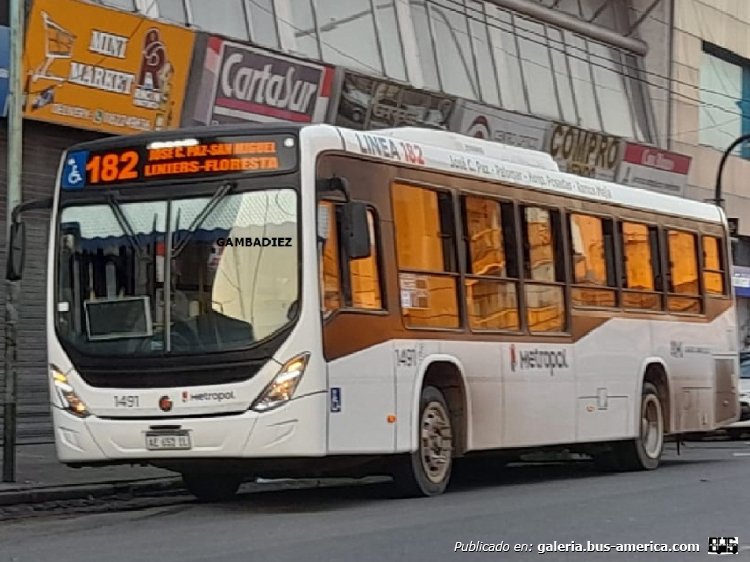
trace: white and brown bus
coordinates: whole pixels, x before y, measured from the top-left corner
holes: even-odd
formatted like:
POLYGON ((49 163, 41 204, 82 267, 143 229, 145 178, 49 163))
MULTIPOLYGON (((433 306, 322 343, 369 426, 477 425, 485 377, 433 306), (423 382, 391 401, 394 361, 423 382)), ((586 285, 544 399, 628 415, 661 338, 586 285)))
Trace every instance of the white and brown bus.
POLYGON ((432 495, 445 491, 455 458, 482 451, 518 452, 556 445, 590 454, 597 462, 615 469, 654 469, 659 465, 665 435, 712 430, 735 420, 738 416, 736 319, 729 277, 729 242, 725 217, 716 206, 561 173, 548 155, 438 131, 407 128, 364 133, 319 124, 300 127, 243 125, 162 132, 96 141, 71 148, 62 160, 49 244, 48 336, 51 395, 59 460, 71 466, 146 463, 179 471, 190 490, 203 499, 229 497, 246 476, 392 473, 396 484, 412 494, 432 495))

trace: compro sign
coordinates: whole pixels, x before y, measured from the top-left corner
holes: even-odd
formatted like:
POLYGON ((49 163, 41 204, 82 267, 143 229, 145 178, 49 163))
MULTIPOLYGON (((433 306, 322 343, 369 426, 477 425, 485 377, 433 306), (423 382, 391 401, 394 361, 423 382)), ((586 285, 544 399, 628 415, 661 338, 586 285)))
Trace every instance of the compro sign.
POLYGON ((26 84, 25 117, 75 127, 119 134, 179 127, 194 39, 193 32, 123 12, 73 0, 34 0, 27 28, 24 57, 26 84))

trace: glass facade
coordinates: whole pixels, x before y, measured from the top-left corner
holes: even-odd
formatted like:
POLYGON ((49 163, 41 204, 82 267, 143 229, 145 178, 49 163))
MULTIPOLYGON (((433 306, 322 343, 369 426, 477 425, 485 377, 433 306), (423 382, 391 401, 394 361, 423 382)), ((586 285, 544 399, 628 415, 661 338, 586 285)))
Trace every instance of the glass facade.
MULTIPOLYGON (((750 62, 741 60, 736 56, 706 44, 702 55, 700 71, 699 144, 711 146, 723 152, 736 138, 750 131, 750 108, 747 103, 750 80, 750 62)), ((733 154, 746 158, 750 157, 750 150, 743 143, 734 150, 733 154)))
MULTIPOLYGON (((160 17, 213 32, 376 76, 386 77, 427 89, 503 108, 570 123, 588 129, 648 142, 656 136, 650 129, 648 101, 641 76, 639 56, 503 8, 484 0, 235 0, 154 0, 160 17)), ((608 0, 528 0, 622 34, 630 25, 627 2, 608 0)), ((134 0, 100 0, 125 7, 134 0)), ((715 134, 723 134, 720 125, 715 134)))

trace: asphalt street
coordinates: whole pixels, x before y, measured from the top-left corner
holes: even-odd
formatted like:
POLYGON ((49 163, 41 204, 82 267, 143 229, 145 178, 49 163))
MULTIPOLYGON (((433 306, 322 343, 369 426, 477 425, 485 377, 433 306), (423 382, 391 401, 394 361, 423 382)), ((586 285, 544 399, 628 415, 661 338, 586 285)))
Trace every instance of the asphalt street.
POLYGON ((430 499, 385 499, 386 486, 377 484, 242 495, 236 502, 203 506, 184 496, 112 507, 110 513, 79 513, 73 508, 38 517, 0 523, 0 562, 92 561, 227 562, 253 561, 274 562, 311 561, 408 562, 470 559, 526 561, 542 559, 565 561, 592 560, 666 560, 685 561, 718 559, 707 554, 709 536, 739 536, 740 554, 721 558, 732 560, 750 560, 750 442, 690 442, 677 458, 672 444, 661 469, 649 473, 599 474, 587 463, 513 466, 490 476, 460 475, 448 494, 430 499), (556 543, 561 544, 653 544, 696 543, 701 553, 623 553, 539 552, 540 544, 556 543), (510 545, 508 552, 455 552, 456 542, 510 545), (528 545, 529 552, 513 552, 516 545, 528 545))

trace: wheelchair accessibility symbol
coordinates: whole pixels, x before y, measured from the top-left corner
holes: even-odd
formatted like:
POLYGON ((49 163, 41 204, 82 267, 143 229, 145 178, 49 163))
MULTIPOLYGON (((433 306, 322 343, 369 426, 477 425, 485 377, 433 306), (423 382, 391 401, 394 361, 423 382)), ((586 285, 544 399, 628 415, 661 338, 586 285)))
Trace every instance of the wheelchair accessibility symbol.
POLYGON ((61 182, 63 189, 69 190, 82 189, 85 185, 85 167, 88 155, 88 151, 77 151, 67 155, 63 169, 62 174, 61 182))

